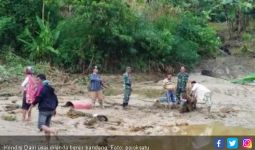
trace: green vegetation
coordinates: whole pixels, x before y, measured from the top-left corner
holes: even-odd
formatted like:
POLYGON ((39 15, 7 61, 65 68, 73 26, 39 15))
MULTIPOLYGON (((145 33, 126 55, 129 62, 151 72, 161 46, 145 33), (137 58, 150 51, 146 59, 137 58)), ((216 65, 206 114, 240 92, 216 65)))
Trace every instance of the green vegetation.
POLYGON ((252 73, 248 75, 239 79, 237 79, 231 82, 235 83, 240 84, 254 83, 255 77, 255 73, 252 73))
POLYGON ((0 68, 4 73, 7 69, 18 65, 16 72, 20 71, 23 66, 29 64, 48 64, 63 68, 72 72, 78 72, 87 71, 94 65, 98 65, 103 71, 110 72, 118 72, 123 71, 126 65, 131 66, 140 71, 159 70, 163 71, 168 66, 176 66, 185 65, 192 68, 202 57, 215 57, 221 44, 220 38, 217 35, 215 29, 210 26, 208 22, 227 22, 230 38, 234 38, 239 37, 249 41, 251 37, 248 33, 244 34, 254 13, 254 9, 255 3, 251 0, 161 0, 127 0, 56 0, 52 1, 46 0, 0 0, 0 43, 1 55, 1 59, 9 60, 5 57, 14 56, 18 58, 11 61, 5 61, 8 67, 1 66, 0 68))

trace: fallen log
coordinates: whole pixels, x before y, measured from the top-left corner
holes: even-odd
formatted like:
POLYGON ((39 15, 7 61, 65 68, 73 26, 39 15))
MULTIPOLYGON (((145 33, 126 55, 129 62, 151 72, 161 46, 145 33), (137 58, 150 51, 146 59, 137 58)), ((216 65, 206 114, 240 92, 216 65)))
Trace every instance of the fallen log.
POLYGON ((93 114, 83 112, 72 109, 71 109, 67 112, 67 116, 73 119, 75 118, 82 117, 86 117, 93 118, 93 114))

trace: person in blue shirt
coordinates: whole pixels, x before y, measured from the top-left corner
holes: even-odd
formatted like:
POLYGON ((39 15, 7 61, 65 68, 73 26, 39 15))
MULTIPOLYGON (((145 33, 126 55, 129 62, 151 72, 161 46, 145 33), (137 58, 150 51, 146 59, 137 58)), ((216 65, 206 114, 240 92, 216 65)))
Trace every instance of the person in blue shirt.
POLYGON ((93 73, 89 75, 89 88, 90 94, 92 101, 94 107, 96 103, 96 101, 97 99, 102 109, 104 107, 103 104, 103 100, 104 98, 102 90, 103 88, 103 84, 101 76, 98 73, 98 69, 96 65, 93 70, 93 73))

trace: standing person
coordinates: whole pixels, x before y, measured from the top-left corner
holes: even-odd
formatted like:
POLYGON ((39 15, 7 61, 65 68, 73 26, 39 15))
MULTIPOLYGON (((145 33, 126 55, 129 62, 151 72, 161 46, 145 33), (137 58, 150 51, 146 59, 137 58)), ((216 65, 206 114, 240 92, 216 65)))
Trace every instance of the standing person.
POLYGON ((180 73, 178 73, 177 78, 178 78, 177 85, 176 93, 178 100, 178 104, 180 104, 180 102, 181 94, 185 92, 186 91, 186 87, 188 80, 189 76, 187 72, 186 74, 186 69, 183 65, 180 70, 180 73))
POLYGON ((51 133, 56 135, 57 131, 56 130, 51 128, 50 125, 52 116, 55 116, 56 114, 56 109, 58 105, 58 99, 54 91, 54 87, 53 89, 48 83, 44 74, 38 74, 37 77, 38 88, 37 88, 35 100, 32 104, 30 108, 30 109, 37 104, 38 104, 39 113, 38 120, 38 129, 39 127, 40 131, 44 131, 46 136, 47 142, 49 142, 51 133))
POLYGON ((211 100, 212 94, 210 90, 206 87, 204 85, 200 84, 195 81, 193 81, 191 82, 192 86, 192 94, 194 95, 198 102, 202 102, 204 101, 206 103, 208 112, 209 114, 211 110, 212 101, 211 100))
POLYGON ((171 74, 167 74, 166 78, 163 80, 163 87, 166 91, 167 89, 166 94, 166 95, 168 103, 172 103, 175 104, 176 102, 176 97, 174 93, 174 88, 175 90, 174 85, 174 83, 172 81, 172 76, 171 74))
POLYGON ((35 99, 34 94, 35 96, 36 86, 35 79, 33 75, 33 70, 31 66, 27 66, 29 67, 26 67, 24 72, 26 77, 25 78, 25 79, 21 85, 22 89, 23 97, 22 105, 23 113, 22 111, 23 117, 23 121, 30 121, 31 119, 31 109, 29 109, 31 105, 31 104, 35 99))
POLYGON ((92 100, 93 106, 95 106, 96 102, 97 99, 99 103, 102 109, 103 107, 104 109, 103 102, 103 98, 104 98, 102 90, 103 88, 103 84, 101 76, 98 73, 98 69, 96 65, 93 70, 93 72, 94 73, 90 74, 89 79, 89 89, 92 100))
POLYGON ((127 67, 126 70, 126 71, 123 75, 123 79, 124 93, 123 104, 123 108, 126 108, 128 105, 132 90, 132 86, 131 71, 131 67, 127 67))

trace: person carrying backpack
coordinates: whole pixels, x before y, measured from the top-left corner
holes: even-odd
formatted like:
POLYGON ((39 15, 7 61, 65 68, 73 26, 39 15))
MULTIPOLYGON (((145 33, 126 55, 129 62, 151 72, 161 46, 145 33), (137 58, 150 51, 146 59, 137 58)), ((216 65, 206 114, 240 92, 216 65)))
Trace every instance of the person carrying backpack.
POLYGON ((46 136, 48 139, 46 140, 49 140, 50 136, 50 134, 55 134, 58 132, 50 127, 51 119, 53 115, 54 117, 56 113, 56 109, 58 105, 58 99, 55 93, 54 92, 54 88, 53 88, 49 85, 45 75, 43 74, 39 74, 38 76, 37 74, 38 89, 36 93, 35 101, 33 102, 31 107, 36 106, 34 105, 38 104, 39 113, 38 124, 38 129, 39 127, 40 131, 44 131, 46 136))
POLYGON ((25 80, 23 81, 21 85, 22 89, 23 97, 22 105, 23 113, 23 121, 30 121, 31 119, 31 109, 29 109, 31 105, 35 99, 34 95, 35 95, 36 90, 36 86, 35 79, 33 75, 33 70, 31 66, 27 66, 29 67, 26 67, 24 72, 25 76, 25 80))

